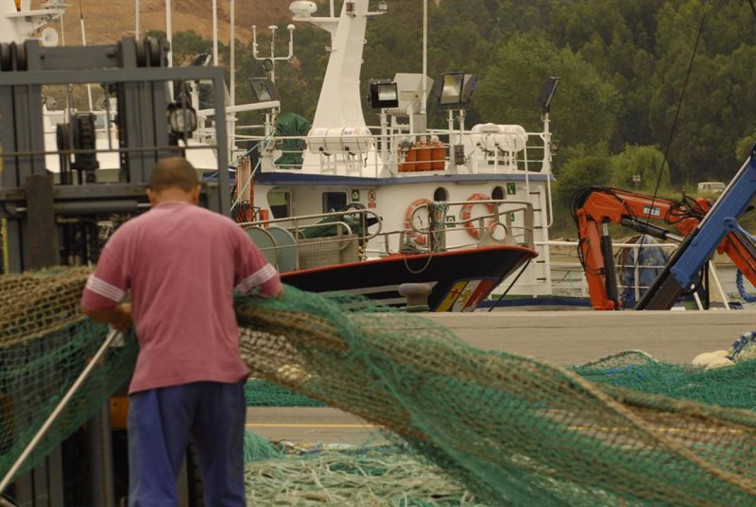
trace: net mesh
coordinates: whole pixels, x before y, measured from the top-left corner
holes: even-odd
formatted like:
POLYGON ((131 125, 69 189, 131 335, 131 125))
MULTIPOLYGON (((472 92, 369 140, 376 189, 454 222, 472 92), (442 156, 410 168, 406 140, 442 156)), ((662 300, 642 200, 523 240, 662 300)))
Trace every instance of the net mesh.
POLYGON ((295 449, 276 449, 278 455, 254 460, 246 466, 247 505, 299 506, 306 505, 346 505, 360 507, 407 506, 424 507, 451 506, 464 507, 481 507, 485 505, 459 485, 448 479, 441 469, 426 460, 408 453, 400 446, 375 446, 344 449, 322 447, 295 449))
MULTIPOLYGON (((108 328, 85 319, 77 307, 88 271, 84 269, 57 269, 43 272, 0 276, 0 478, 4 476, 87 364, 102 343, 108 328)), ((126 339, 109 349, 102 363, 94 371, 19 472, 24 473, 95 414, 131 373, 138 349, 134 339, 126 339)))
MULTIPOLYGON (((240 350, 253 375, 325 404, 346 410, 380 425, 485 503, 598 504, 637 501, 652 504, 750 504, 756 492, 756 418, 752 411, 683 400, 713 401, 714 396, 686 393, 683 379, 679 389, 661 389, 639 381, 638 369, 649 369, 653 364, 614 358, 570 371, 514 355, 473 349, 442 327, 422 317, 356 303, 355 298, 325 298, 287 287, 283 300, 237 299, 236 310, 242 329, 240 350)), ((0 383, 0 472, 4 473, 104 338, 107 330, 78 316, 78 299, 86 278, 86 270, 68 270, 55 273, 13 275, 0 280, 0 361, 3 365, 0 383)), ((42 456, 100 407, 113 390, 127 379, 136 353, 132 337, 115 346, 35 455, 42 456)), ((697 378, 706 386, 714 371, 697 378)))

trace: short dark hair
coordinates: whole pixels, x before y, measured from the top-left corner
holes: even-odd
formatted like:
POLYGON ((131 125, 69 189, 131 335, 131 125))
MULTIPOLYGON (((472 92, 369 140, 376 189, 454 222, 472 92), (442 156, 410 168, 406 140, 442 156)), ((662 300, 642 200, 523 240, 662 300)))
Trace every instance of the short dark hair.
POLYGON ((187 192, 193 191, 199 183, 196 171, 190 162, 184 158, 176 156, 162 159, 158 161, 153 170, 150 182, 150 188, 154 193, 159 193, 168 188, 174 187, 179 188, 187 192))

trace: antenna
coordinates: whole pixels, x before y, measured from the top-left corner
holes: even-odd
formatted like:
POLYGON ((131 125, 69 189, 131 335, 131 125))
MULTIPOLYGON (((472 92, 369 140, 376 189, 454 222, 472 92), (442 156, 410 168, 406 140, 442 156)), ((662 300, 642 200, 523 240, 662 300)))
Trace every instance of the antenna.
POLYGON ((291 61, 294 55, 293 42, 293 35, 296 25, 290 24, 286 27, 289 33, 288 56, 275 56, 275 36, 279 26, 273 25, 268 27, 271 31, 271 35, 270 56, 267 57, 259 55, 256 30, 256 25, 252 25, 253 37, 253 57, 259 61, 263 61, 263 66, 266 71, 270 73, 271 78, 271 82, 275 83, 275 62, 277 61, 284 60, 291 61))

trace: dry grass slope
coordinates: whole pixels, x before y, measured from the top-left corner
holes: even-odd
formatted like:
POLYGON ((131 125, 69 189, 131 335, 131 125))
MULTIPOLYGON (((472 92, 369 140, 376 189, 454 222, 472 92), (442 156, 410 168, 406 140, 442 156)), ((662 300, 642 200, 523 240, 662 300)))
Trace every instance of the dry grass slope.
MULTIPOLYGON (((69 6, 64 19, 64 33, 67 46, 81 44, 81 33, 79 19, 79 11, 80 5, 84 15, 87 43, 91 45, 110 43, 120 39, 123 35, 133 34, 135 29, 135 2, 129 2, 106 0, 69 0, 69 6)), ((236 0, 236 38, 245 42, 251 39, 251 25, 255 24, 259 27, 266 27, 272 24, 286 24, 290 22, 291 14, 288 8, 291 0, 236 0)), ((212 0, 172 0, 172 19, 174 32, 188 30, 194 30, 209 39, 212 34, 212 0)), ((165 30, 165 0, 140 0, 140 30, 153 29, 165 30)), ((219 0, 219 33, 222 41, 228 41, 230 22, 229 8, 230 0, 219 0)), ((38 8, 47 0, 32 0, 32 8, 38 8)))

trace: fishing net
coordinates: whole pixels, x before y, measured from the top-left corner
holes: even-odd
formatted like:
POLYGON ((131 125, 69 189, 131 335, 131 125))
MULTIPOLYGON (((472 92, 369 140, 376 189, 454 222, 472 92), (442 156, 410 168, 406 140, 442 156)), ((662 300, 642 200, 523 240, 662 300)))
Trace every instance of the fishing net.
POLYGON ((269 444, 278 455, 254 460, 246 466, 247 505, 299 506, 306 505, 342 505, 371 507, 394 506, 442 506, 475 507, 484 505, 462 487, 449 479, 440 468, 425 460, 409 453, 401 446, 391 446, 357 447, 345 449, 317 446, 313 448, 277 448, 269 444))
MULTIPOLYGON (((108 328, 88 320, 79 311, 79 302, 88 271, 84 269, 59 269, 35 273, 0 276, 0 479, 4 476, 87 364, 102 343, 108 328)), ((21 469, 21 473, 28 470, 95 414, 131 373, 138 349, 134 339, 126 339, 109 349, 103 362, 92 374, 21 469)))
POLYGON ((756 361, 751 360, 736 362, 733 366, 708 370, 690 365, 682 365, 659 362, 641 352, 635 351, 628 351, 617 354, 574 368, 575 372, 593 382, 631 389, 642 392, 661 395, 725 407, 756 410, 756 361))
MULTIPOLYGON (((593 382, 573 372, 514 355, 477 350, 458 339, 449 330, 416 315, 356 304, 354 298, 336 297, 325 298, 287 287, 283 300, 238 299, 235 311, 242 327, 241 352, 253 375, 334 407, 348 411, 383 427, 415 454, 431 462, 448 477, 485 504, 617 504, 627 500, 651 504, 740 505, 753 503, 756 490, 756 417, 753 412, 692 402, 656 394, 657 390, 625 389, 623 382, 593 382)), ((86 272, 73 270, 58 275, 16 275, 1 281, 0 361, 15 373, 3 377, 0 392, 7 401, 2 424, 0 472, 4 472, 28 439, 27 429, 37 428, 105 335, 105 330, 81 320, 76 311, 86 272), (85 348, 65 357, 54 343, 73 343, 85 348), (14 348, 37 346, 19 355, 14 348)), ((83 420, 93 412, 83 405, 103 403, 111 386, 123 383, 129 375, 117 367, 126 364, 128 346, 111 350, 98 375, 73 405, 67 420, 83 420)), ((68 426, 60 425, 38 456, 65 437, 68 426)), ((592 367, 604 372, 622 365, 611 363, 592 367)))

